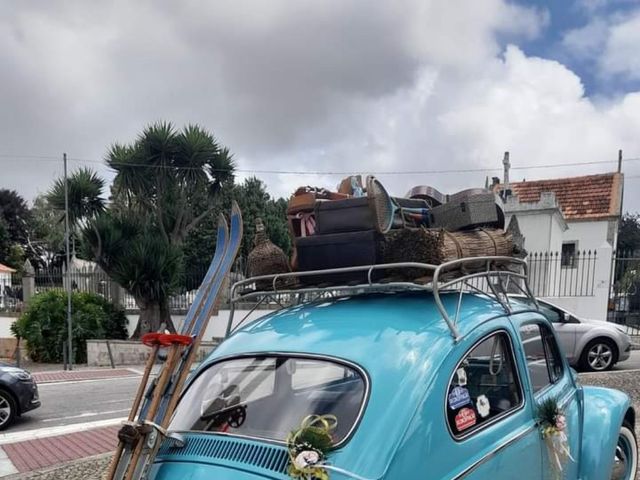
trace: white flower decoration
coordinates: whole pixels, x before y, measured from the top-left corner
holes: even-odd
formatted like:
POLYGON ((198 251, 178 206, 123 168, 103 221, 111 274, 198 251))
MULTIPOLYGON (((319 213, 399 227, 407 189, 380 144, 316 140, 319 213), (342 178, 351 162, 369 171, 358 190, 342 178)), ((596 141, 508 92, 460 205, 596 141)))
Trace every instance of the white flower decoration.
POLYGON ((295 467, 301 470, 310 466, 314 466, 319 462, 320 458, 319 454, 317 452, 310 450, 306 450, 299 453, 294 460, 295 467))

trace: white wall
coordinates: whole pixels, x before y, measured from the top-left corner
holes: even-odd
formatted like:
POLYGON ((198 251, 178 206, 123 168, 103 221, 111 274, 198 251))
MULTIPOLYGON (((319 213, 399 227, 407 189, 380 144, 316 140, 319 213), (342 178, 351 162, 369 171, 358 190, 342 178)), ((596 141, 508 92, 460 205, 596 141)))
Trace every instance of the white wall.
POLYGON ((560 248, 562 231, 565 227, 559 216, 551 210, 542 210, 544 211, 524 212, 517 212, 506 215, 506 224, 508 225, 511 218, 514 214, 517 218, 520 230, 525 239, 524 248, 530 252, 543 252, 556 251, 560 248))
MULTIPOLYGON (((205 340, 209 340, 213 338, 217 338, 224 337, 228 320, 230 315, 230 310, 220 310, 217 315, 211 317, 203 338, 205 340)), ((234 327, 246 316, 248 316, 244 323, 257 319, 271 312, 272 310, 259 309, 251 313, 249 310, 236 310, 234 314, 234 327)), ((129 321, 128 330, 130 336, 135 329, 137 322, 138 314, 127 315, 129 321)), ((186 315, 173 315, 172 319, 177 330, 180 331, 186 315)))
POLYGON ((541 297, 563 307, 579 316, 595 319, 606 320, 608 307, 611 263, 613 251, 612 247, 606 242, 596 249, 596 259, 594 268, 593 289, 593 295, 585 296, 541 297))
MULTIPOLYGON (((226 327, 230 312, 229 310, 220 310, 218 315, 211 317, 207 328, 203 337, 204 340, 210 340, 216 338, 224 337, 226 327)), ((234 326, 238 324, 248 313, 249 315, 243 324, 261 317, 273 311, 261 309, 253 311, 250 315, 248 310, 236 310, 234 317, 234 326)), ((13 336, 10 331, 10 327, 13 322, 17 320, 18 316, 10 316, 6 314, 0 314, 0 338, 8 338, 13 336)), ((136 326, 138 315, 126 315, 129 320, 128 329, 129 335, 131 335, 136 326)), ((185 316, 183 315, 177 315, 172 317, 176 327, 179 331, 185 316)))
POLYGON ((0 313, 0 338, 6 338, 13 337, 10 330, 12 323, 16 321, 18 317, 16 316, 8 316, 10 315, 0 313))
POLYGON ((562 242, 577 242, 577 250, 583 251, 586 250, 595 250, 601 247, 607 241, 608 221, 588 221, 580 222, 574 221, 568 223, 569 228, 565 231, 562 237, 562 242))

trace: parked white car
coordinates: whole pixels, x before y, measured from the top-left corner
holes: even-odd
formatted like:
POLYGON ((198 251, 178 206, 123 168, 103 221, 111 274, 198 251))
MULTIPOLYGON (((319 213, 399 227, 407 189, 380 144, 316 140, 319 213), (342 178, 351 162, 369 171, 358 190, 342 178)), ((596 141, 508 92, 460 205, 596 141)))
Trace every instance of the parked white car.
MULTIPOLYGON (((623 326, 601 320, 581 318, 563 308, 546 301, 537 299, 542 314, 552 323, 562 349, 571 365, 578 369, 586 371, 604 371, 609 370, 617 363, 628 359, 631 351, 631 340, 623 326)), ((525 298, 518 296, 519 300, 527 302, 525 298)))

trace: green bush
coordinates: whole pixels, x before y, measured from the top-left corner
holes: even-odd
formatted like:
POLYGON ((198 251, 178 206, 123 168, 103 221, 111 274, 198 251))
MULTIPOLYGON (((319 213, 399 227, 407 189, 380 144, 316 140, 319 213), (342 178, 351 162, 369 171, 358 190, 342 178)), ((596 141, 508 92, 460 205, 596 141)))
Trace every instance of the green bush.
MULTIPOLYGON (((27 309, 12 327, 13 333, 27 341, 27 353, 36 362, 55 363, 63 361, 63 342, 68 339, 67 313, 67 294, 63 291, 49 291, 35 295, 30 300, 27 309)), ((75 354, 74 363, 86 363, 86 339, 127 339, 127 319, 123 309, 118 307, 96 294, 75 291, 72 295, 72 331, 75 354)))

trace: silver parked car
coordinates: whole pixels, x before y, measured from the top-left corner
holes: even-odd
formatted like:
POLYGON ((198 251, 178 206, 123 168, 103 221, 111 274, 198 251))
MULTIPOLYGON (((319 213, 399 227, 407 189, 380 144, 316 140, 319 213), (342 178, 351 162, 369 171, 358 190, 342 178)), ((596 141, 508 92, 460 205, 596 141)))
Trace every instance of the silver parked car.
MULTIPOLYGON (((537 299, 542 314, 549 319, 555 329, 560 344, 570 364, 578 369, 586 371, 605 371, 610 369, 618 362, 629 359, 631 348, 631 340, 623 326, 601 320, 581 318, 563 308, 548 302, 537 299)), ((517 296, 519 300, 526 302, 525 298, 517 296)))

